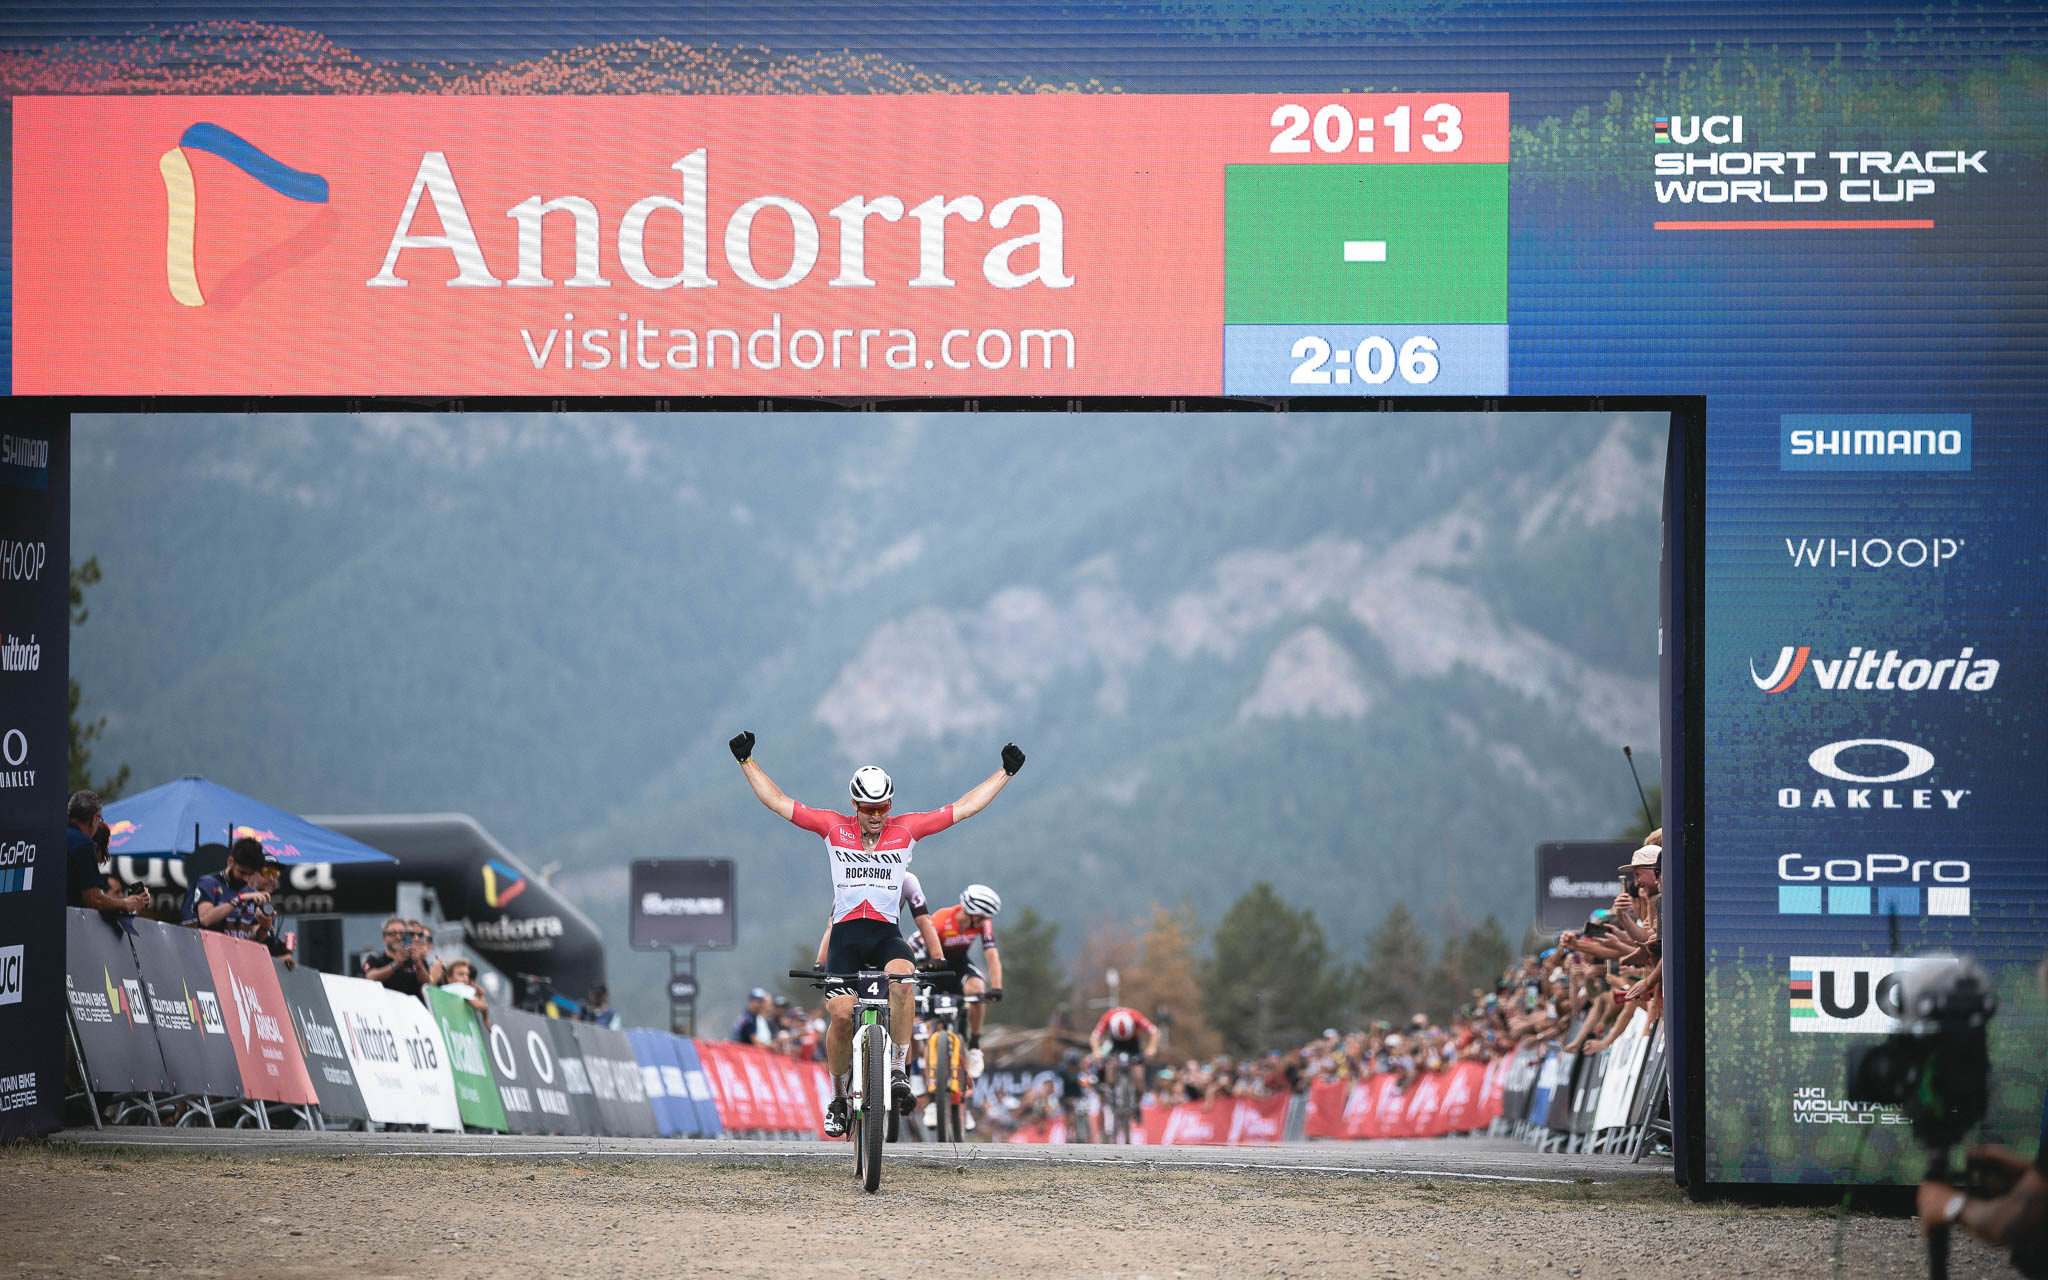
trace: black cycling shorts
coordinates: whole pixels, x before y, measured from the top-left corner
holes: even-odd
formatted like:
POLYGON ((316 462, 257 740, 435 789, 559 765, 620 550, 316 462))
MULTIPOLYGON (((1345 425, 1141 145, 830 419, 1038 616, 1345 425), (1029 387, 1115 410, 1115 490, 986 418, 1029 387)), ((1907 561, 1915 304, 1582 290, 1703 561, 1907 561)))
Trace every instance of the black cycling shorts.
POLYGON ((1118 1054, 1126 1054, 1135 1059, 1142 1059, 1142 1040, 1135 1038, 1127 1040, 1112 1039, 1108 1041, 1106 1056, 1113 1057, 1118 1054))
MULTIPOLYGON (((826 961, 826 972, 836 976, 849 976, 864 970, 882 970, 893 960, 913 961, 912 950, 895 923, 878 920, 861 918, 835 922, 829 936, 826 961)), ((850 986, 833 990, 851 990, 850 986)))
POLYGON ((945 966, 928 971, 929 989, 938 991, 964 992, 964 980, 971 977, 987 983, 987 975, 979 966, 968 960, 965 952, 945 957, 945 966))

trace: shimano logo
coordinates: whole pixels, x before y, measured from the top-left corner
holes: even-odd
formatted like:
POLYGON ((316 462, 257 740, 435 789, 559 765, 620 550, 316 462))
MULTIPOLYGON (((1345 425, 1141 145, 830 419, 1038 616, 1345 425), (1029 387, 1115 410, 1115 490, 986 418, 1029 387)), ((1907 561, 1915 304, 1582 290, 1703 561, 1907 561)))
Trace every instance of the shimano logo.
POLYGON ((1971 416, 1967 414, 1786 414, 1781 419, 1781 471, 1969 471, 1971 467, 1971 416))
POLYGON ((641 898, 640 907, 643 914, 651 916, 718 916, 725 914, 726 904, 722 897, 666 897, 650 890, 641 898))
POLYGON ((1860 569, 1868 570, 1941 568, 1961 554, 1966 540, 1939 536, 1892 539, 1879 537, 1859 538, 1815 538, 1785 539, 1785 547, 1793 566, 1799 568, 1860 569))
POLYGON ((1902 657, 1899 650, 1852 646, 1844 657, 1814 657, 1811 646, 1782 646, 1774 665, 1760 672, 1753 657, 1748 664, 1754 686, 1767 695, 1785 693, 1810 672, 1811 682, 1826 691, 1915 691, 1982 692, 1994 687, 2001 667, 1997 659, 1977 657, 1974 647, 1966 646, 1952 657, 1902 657))
POLYGON ((1971 789, 1899 788, 1882 784, 1912 781, 1929 774, 1935 767, 1935 756, 1925 748, 1908 742, 1871 738, 1837 741, 1815 749, 1808 757, 1809 767, 1827 779, 1853 784, 1847 787, 1781 787, 1776 797, 1779 808, 1919 810, 1955 811, 1971 793, 1971 789))

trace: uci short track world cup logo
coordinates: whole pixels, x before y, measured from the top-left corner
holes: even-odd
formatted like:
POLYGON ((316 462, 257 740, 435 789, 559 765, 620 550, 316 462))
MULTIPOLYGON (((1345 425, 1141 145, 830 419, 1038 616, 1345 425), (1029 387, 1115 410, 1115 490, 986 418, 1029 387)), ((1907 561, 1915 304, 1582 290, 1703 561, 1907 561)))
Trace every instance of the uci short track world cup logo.
POLYGON ((198 199, 193 172, 185 154, 188 149, 209 153, 228 162, 267 188, 295 201, 324 205, 329 199, 329 185, 325 177, 289 167, 240 136, 218 125, 202 122, 186 128, 177 145, 162 155, 159 164, 167 199, 166 280, 172 296, 183 305, 196 308, 206 304, 195 267, 198 199))

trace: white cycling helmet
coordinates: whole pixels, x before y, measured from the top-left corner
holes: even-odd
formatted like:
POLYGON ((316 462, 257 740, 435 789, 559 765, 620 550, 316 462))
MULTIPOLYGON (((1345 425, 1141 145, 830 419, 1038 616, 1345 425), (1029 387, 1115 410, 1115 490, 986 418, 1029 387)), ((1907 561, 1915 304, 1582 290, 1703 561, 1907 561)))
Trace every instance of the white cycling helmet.
POLYGON ((1129 1011, 1119 1010, 1111 1016, 1108 1026, 1109 1038, 1117 1040, 1129 1040, 1135 1037, 1135 1022, 1129 1011))
POLYGON ((893 782, 889 775, 878 766, 869 765, 858 769, 852 776, 850 783, 851 800, 857 805, 877 805, 890 802, 893 797, 893 782))
POLYGON ((1001 907, 999 895, 990 887, 979 883, 970 885, 961 893, 960 906, 968 913, 992 918, 999 914, 1001 907))

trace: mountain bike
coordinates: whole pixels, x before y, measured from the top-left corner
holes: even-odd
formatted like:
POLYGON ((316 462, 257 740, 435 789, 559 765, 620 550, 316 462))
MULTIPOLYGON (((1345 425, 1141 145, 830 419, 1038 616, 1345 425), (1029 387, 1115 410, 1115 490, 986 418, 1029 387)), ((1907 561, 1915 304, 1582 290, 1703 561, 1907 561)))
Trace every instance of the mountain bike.
POLYGON ((1143 1061, 1138 1055, 1120 1051, 1113 1056, 1119 1066, 1115 1080, 1108 1082, 1104 1091, 1104 1142, 1130 1144, 1131 1131, 1140 1098, 1143 1061))
POLYGON ((935 1106, 936 1140, 958 1143, 964 1140, 964 1114, 974 1088, 966 1064, 967 1040, 965 1029, 968 1005, 981 1002, 983 997, 933 989, 929 994, 929 1016, 935 1025, 926 1045, 927 1076, 935 1106))
MULTIPOLYGON (((890 1009, 889 982, 917 982, 925 980, 922 974, 864 970, 852 976, 856 1007, 850 1088, 847 1096, 848 1116, 847 1137, 856 1144, 856 1175, 871 1194, 879 1188, 887 1121, 891 1112, 888 1014, 890 1009)), ((817 988, 827 990, 845 985, 845 976, 820 975, 816 970, 789 970, 790 977, 810 979, 817 988)))

